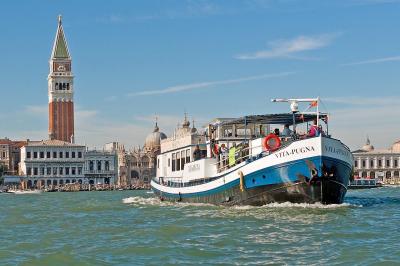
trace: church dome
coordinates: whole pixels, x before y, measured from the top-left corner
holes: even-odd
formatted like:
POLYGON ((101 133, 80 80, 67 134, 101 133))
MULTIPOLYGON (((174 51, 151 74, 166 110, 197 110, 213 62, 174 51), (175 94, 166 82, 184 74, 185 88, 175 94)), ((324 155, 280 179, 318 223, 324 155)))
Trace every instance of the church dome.
POLYGON ((146 137, 144 147, 148 149, 152 149, 160 146, 160 145, 161 140, 168 138, 167 137, 163 132, 160 132, 158 127, 157 122, 155 126, 155 127, 152 133, 151 133, 146 137))
POLYGON ((399 153, 400 153, 400 140, 397 141, 393 144, 391 148, 392 152, 399 153))
POLYGON ((370 144, 370 141, 368 137, 367 138, 366 144, 362 147, 362 150, 367 151, 367 152, 372 151, 374 150, 374 146, 370 144))

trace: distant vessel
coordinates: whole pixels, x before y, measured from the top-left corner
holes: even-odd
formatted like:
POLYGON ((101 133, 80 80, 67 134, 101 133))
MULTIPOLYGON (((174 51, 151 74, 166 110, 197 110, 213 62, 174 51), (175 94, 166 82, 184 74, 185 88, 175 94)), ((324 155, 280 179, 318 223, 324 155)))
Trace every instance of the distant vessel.
POLYGON ((171 137, 161 141, 161 153, 157 158, 157 176, 151 180, 152 191, 162 200, 185 202, 206 203, 221 205, 262 205, 273 202, 281 202, 339 204, 343 202, 353 167, 353 157, 348 147, 322 130, 321 120, 328 124, 326 113, 318 112, 319 99, 276 99, 272 102, 291 102, 291 113, 278 114, 250 115, 238 118, 221 118, 213 120, 205 129, 205 134, 201 134, 190 128, 186 118, 182 128, 171 137), (315 120, 314 136, 299 136, 296 132, 296 126, 315 120), (317 111, 298 112, 298 102, 307 102, 312 107, 316 107, 317 111), (284 136, 276 130, 271 134, 271 128, 292 125, 292 132, 284 136))
POLYGON ((7 193, 18 194, 38 194, 42 193, 42 190, 8 190, 7 193))
POLYGON ((355 178, 355 179, 350 181, 348 188, 351 189, 365 189, 372 188, 381 187, 383 186, 381 182, 380 182, 378 178, 373 179, 367 178, 355 178))

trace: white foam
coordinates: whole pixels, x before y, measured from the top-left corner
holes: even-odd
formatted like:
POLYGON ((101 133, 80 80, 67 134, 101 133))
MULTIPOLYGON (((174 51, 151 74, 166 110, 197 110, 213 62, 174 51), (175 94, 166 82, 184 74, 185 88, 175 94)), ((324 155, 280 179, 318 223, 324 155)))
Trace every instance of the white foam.
POLYGON ((162 202, 159 198, 155 197, 144 197, 136 196, 134 197, 130 197, 122 199, 122 201, 124 204, 143 205, 167 205, 170 203, 166 202, 162 202))
POLYGON ((162 201, 157 197, 146 197, 134 196, 136 197, 131 197, 122 199, 123 204, 143 205, 171 206, 174 205, 178 207, 191 207, 214 206, 216 205, 203 203, 198 203, 178 202, 162 201))

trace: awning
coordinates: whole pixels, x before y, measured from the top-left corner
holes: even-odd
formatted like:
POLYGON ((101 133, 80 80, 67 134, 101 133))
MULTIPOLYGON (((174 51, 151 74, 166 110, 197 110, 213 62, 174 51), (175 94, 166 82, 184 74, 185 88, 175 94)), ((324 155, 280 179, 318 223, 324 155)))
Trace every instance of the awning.
MULTIPOLYGON (((287 124, 292 125, 293 123, 293 114, 289 113, 284 113, 282 114, 275 114, 255 115, 251 115, 238 118, 226 119, 227 118, 221 119, 215 119, 211 124, 215 126, 239 124, 279 124, 283 125, 287 124)), ((295 118, 296 124, 304 123, 307 122, 312 121, 317 118, 317 114, 304 114, 296 113, 295 118)), ((326 113, 319 114, 319 118, 326 121, 327 115, 326 113)))

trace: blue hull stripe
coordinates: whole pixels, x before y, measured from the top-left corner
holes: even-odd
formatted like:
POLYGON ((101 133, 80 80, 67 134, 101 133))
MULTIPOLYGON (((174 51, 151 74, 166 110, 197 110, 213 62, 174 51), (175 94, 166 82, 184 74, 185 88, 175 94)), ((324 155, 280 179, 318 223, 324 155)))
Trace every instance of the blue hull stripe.
MULTIPOLYGON (((254 172, 244 176, 245 183, 245 187, 249 189, 261 186, 274 185, 299 181, 298 175, 302 175, 308 178, 311 176, 309 167, 305 161, 308 161, 313 163, 318 171, 319 176, 322 171, 321 169, 323 161, 328 161, 336 165, 341 165, 350 170, 352 170, 348 163, 330 157, 320 156, 316 156, 305 159, 302 159, 265 168, 254 172)), ((153 187, 152 188, 157 194, 161 194, 166 197, 175 198, 182 198, 199 197, 213 195, 229 189, 240 184, 239 176, 238 178, 230 182, 210 190, 193 193, 181 193, 181 195, 169 193, 158 190, 153 187)), ((186 189, 182 186, 182 190, 186 189)))

